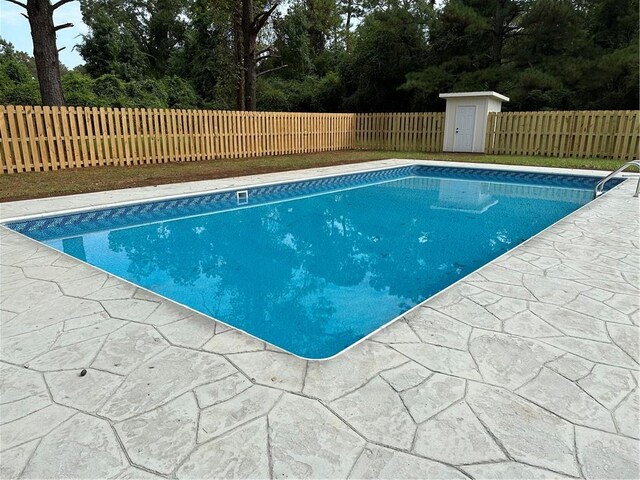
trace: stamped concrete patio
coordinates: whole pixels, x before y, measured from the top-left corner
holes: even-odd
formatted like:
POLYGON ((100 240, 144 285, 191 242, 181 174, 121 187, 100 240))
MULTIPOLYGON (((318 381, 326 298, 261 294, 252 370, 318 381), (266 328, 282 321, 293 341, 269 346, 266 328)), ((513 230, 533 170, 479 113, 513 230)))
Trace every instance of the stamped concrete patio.
MULTIPOLYGON (((333 360, 308 363, 1 227, 0 434, 0 477, 5 478, 441 478, 639 478, 639 429, 639 201, 631 196, 635 185, 627 182, 433 298, 382 331, 333 360)), ((2 204, 2 218, 240 185, 410 163, 399 159, 358 165, 2 204)))

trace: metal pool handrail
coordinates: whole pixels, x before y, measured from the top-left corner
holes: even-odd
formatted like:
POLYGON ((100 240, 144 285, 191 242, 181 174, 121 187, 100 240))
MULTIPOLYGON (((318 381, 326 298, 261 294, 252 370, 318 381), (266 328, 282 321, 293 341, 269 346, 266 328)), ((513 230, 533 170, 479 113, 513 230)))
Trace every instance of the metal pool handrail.
MULTIPOLYGON (((614 171, 609 174, 596 184, 594 191, 595 197, 600 196, 603 192, 604 187, 607 181, 611 179, 631 165, 635 165, 636 167, 640 168, 640 161, 636 159, 625 163, 621 167, 614 171)), ((638 182, 634 196, 634 197, 638 197, 640 193, 640 178, 638 178, 638 182)))

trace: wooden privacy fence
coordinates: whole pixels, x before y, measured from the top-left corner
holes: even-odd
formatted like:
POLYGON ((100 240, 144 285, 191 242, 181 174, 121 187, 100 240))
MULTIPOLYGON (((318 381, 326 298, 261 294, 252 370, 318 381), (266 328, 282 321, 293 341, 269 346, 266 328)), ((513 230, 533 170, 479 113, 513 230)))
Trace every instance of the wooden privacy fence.
POLYGON ((485 153, 492 154, 523 155, 536 155, 562 157, 594 157, 624 159, 638 158, 640 141, 639 111, 590 111, 510 112, 490 113, 488 119, 485 153))
POLYGON ((355 114, 256 112, 150 109, 126 109, 75 107, 42 107, 0 106, 0 159, 3 173, 57 170, 78 167, 113 165, 133 165, 222 158, 230 158, 315 152, 353 148, 355 131, 355 114))
POLYGON ((382 113, 356 114, 356 147, 363 148, 405 151, 441 152, 443 147, 444 125, 445 113, 382 113))
MULTIPOLYGON (((56 170, 69 168, 111 165, 131 165, 316 152, 356 148, 433 152, 442 152, 445 113, 383 113, 361 114, 251 112, 192 110, 0 106, 0 173, 56 170)), ((638 157, 640 138, 639 111, 574 111, 570 112, 509 112, 489 114, 485 152, 490 154, 537 155, 568 157, 598 157, 628 159, 638 157)))

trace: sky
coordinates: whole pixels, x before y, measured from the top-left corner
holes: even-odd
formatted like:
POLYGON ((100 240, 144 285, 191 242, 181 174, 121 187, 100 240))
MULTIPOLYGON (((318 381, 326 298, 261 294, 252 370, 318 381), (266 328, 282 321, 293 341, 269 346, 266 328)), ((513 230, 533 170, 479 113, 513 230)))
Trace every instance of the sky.
MULTIPOLYGON (((57 37, 58 48, 67 47, 59 53, 60 60, 68 69, 84 63, 75 46, 80 40, 80 35, 87 33, 87 27, 82 21, 79 2, 71 2, 55 10, 54 19, 56 25, 69 22, 73 23, 75 27, 59 30, 57 37)), ((17 50, 26 52, 31 56, 33 48, 28 20, 21 15, 26 10, 4 0, 0 0, 0 36, 14 45, 17 50)))

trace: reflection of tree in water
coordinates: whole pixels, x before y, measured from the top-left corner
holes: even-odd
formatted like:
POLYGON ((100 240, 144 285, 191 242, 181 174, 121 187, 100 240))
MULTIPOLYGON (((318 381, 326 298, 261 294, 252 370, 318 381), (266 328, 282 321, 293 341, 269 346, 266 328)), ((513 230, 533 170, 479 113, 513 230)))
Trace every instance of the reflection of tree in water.
MULTIPOLYGON (((338 287, 356 290, 364 285, 378 293, 382 302, 396 302, 392 306, 398 314, 484 263, 487 257, 494 257, 550 223, 543 215, 532 215, 539 207, 538 202, 512 199, 508 206, 499 203, 483 215, 430 209, 429 205, 437 201, 437 190, 394 188, 387 185, 354 190, 306 199, 114 231, 109 234, 109 248, 125 253, 129 259, 128 274, 143 285, 146 278, 158 272, 165 273, 184 298, 175 299, 202 309, 206 303, 218 305, 219 310, 211 313, 240 327, 269 340, 280 327, 282 318, 292 319, 287 335, 301 345, 320 334, 348 344, 363 333, 354 325, 336 325, 332 323, 337 308, 331 293, 338 287), (513 229, 522 230, 521 218, 527 219, 526 231, 514 236, 513 229)), ((378 305, 371 304, 371 315, 375 316, 378 305)))

